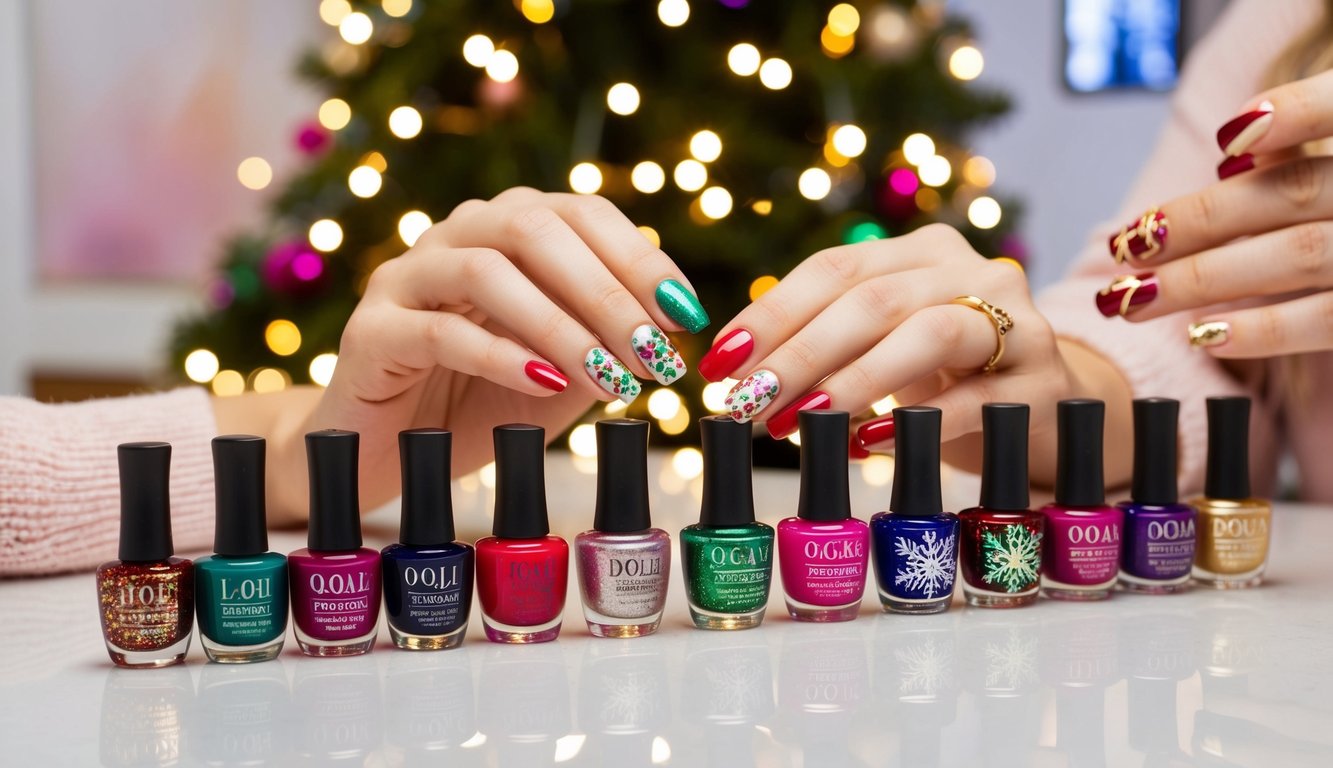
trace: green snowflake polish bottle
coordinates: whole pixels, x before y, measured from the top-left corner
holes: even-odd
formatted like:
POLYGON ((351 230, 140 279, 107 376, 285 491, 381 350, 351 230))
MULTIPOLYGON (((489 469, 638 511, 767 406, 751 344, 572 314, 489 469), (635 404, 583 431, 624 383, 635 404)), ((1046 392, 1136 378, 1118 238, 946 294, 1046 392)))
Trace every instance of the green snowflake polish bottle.
POLYGON ((751 451, 751 427, 749 423, 738 423, 728 416, 700 418, 702 449, 704 458, 703 497, 699 523, 681 530, 682 565, 691 615, 696 626, 705 629, 731 630, 755 627, 762 622, 769 596, 772 575, 774 528, 755 521, 752 486, 751 451))

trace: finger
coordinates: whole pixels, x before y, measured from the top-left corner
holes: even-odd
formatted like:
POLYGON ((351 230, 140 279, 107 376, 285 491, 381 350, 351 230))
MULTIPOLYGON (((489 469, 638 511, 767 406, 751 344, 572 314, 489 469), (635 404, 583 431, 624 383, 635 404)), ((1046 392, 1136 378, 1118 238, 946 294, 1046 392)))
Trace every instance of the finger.
POLYGON ((1185 309, 1203 307, 1261 295, 1269 296, 1316 288, 1333 287, 1333 223, 1320 222, 1305 224, 1241 240, 1161 265, 1156 271, 1119 276, 1095 296, 1098 310, 1107 317, 1122 316, 1133 321, 1148 320, 1185 309))
MULTIPOLYGON (((584 368, 588 376, 579 378, 581 388, 606 401, 616 397, 631 403, 642 389, 626 367, 587 329, 557 305, 500 252, 484 248, 440 249, 419 249, 402 258, 386 263, 376 273, 377 279, 384 270, 391 296, 404 306, 426 310, 478 308, 525 345, 555 364, 557 374, 568 382, 564 372, 584 368), (601 358, 595 366, 586 365, 593 358, 601 358)), ((528 375, 548 379, 550 372, 540 368, 526 369, 528 375)))
MULTIPOLYGON (((512 208, 501 205, 472 209, 472 215, 451 216, 441 224, 444 238, 452 245, 490 248, 505 254, 529 279, 550 295, 599 338, 610 354, 628 362, 630 369, 653 377, 661 384, 672 384, 687 372, 685 363, 642 305, 554 209, 544 205, 512 208)), ((590 353, 584 364, 591 370, 601 367, 590 353)))
POLYGON ((1333 71, 1326 71, 1311 77, 1277 86, 1252 99, 1237 115, 1226 122, 1217 132, 1217 143, 1222 152, 1231 157, 1252 156, 1295 147, 1306 142, 1324 139, 1333 136, 1333 71))
POLYGON ((1280 303, 1213 316, 1189 325, 1190 344, 1203 348, 1211 355, 1221 358, 1264 358, 1333 349, 1333 292, 1321 292, 1280 303))

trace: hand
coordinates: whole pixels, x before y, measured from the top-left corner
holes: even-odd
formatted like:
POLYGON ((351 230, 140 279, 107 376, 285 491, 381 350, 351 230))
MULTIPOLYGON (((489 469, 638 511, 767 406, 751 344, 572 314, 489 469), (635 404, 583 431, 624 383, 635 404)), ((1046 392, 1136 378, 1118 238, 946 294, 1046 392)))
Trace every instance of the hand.
MULTIPOLYGON (((423 426, 447 427, 454 431, 454 473, 463 474, 491 461, 493 425, 523 421, 543 425, 552 438, 586 410, 595 399, 632 401, 642 389, 637 376, 674 384, 687 369, 663 331, 699 330, 708 320, 679 268, 612 205, 601 198, 513 189, 489 201, 468 201, 423 235, 408 252, 381 265, 371 277, 364 296, 345 327, 335 375, 302 430, 335 427, 360 431, 362 499, 384 501, 396 496, 398 485, 397 432, 423 426)), ((304 451, 296 434, 287 467, 303 478, 304 451)))
POLYGON ((1249 308, 1229 307, 1200 313, 1188 329, 1190 342, 1219 358, 1264 358, 1333 348, 1333 240, 1333 157, 1300 157, 1301 144, 1333 137, 1333 71, 1264 92, 1218 132, 1218 144, 1228 156, 1218 168, 1223 180, 1196 193, 1168 201, 1110 239, 1111 254, 1131 268, 1149 267, 1153 270, 1121 275, 1095 298, 1102 314, 1140 321, 1176 312, 1253 299, 1249 308))

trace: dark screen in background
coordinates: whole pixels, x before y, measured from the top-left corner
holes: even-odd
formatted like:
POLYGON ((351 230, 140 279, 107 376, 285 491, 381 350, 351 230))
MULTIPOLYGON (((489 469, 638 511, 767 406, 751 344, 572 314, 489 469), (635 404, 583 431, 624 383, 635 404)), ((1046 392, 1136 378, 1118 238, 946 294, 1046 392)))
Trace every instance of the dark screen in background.
POLYGON ((1168 90, 1176 84, 1180 54, 1180 0, 1064 0, 1064 34, 1065 46, 1064 77, 1067 87, 1076 92, 1089 93, 1112 89, 1138 88, 1153 90, 1168 90))

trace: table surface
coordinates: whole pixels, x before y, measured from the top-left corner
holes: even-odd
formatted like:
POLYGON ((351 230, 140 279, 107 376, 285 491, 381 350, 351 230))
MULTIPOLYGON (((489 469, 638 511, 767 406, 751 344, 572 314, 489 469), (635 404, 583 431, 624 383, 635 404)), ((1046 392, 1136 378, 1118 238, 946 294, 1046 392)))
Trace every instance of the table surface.
MULTIPOLYGON (((594 639, 585 630, 573 575, 560 640, 532 647, 486 643, 475 607, 464 646, 445 652, 404 652, 391 647, 384 626, 374 653, 349 659, 305 659, 290 639, 277 661, 239 666, 207 664, 196 640, 185 665, 159 670, 114 670, 101 643, 92 574, 0 583, 0 727, 7 765, 484 765, 877 765, 1090 766, 1094 765, 1333 766, 1333 560, 1323 546, 1333 538, 1333 509, 1302 505, 1277 505, 1268 580, 1261 589, 1226 593, 1202 589, 1175 596, 1118 595, 1096 605, 1048 602, 1012 611, 967 608, 958 597, 951 611, 933 616, 883 615, 870 588, 857 621, 815 626, 789 621, 776 583, 763 626, 743 632, 709 632, 692 629, 679 577, 674 575, 662 628, 656 636, 629 640, 594 639)), ((548 459, 548 490, 554 531, 569 538, 591 524, 595 481, 588 461, 554 453, 548 459)), ((654 523, 674 533, 697 517, 700 481, 684 479, 669 456, 651 457, 654 523)), ((454 484, 459 535, 474 538, 489 532, 492 476, 482 473, 454 484)), ((771 523, 793 513, 798 485, 795 472, 757 471, 756 496, 761 518, 771 523)), ((853 511, 866 518, 887 502, 891 460, 878 458, 853 470, 853 511)), ((388 507, 366 515, 367 545, 381 547, 396 536, 397 510, 388 507)), ((946 507, 965 508, 976 498, 977 478, 945 470, 946 507)), ((278 533, 270 543, 277 552, 303 547, 303 534, 278 533)))

